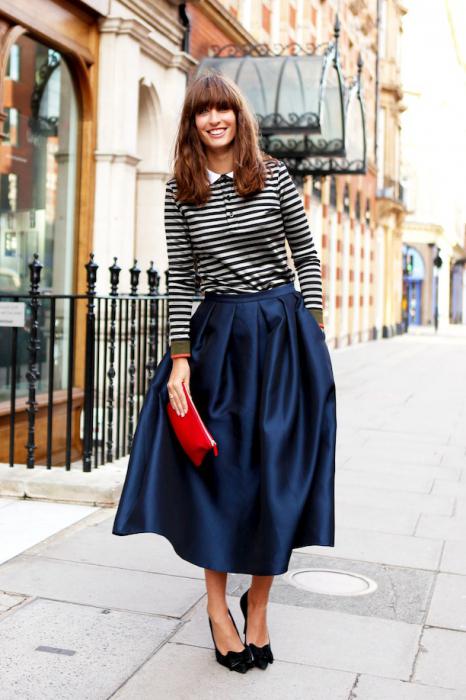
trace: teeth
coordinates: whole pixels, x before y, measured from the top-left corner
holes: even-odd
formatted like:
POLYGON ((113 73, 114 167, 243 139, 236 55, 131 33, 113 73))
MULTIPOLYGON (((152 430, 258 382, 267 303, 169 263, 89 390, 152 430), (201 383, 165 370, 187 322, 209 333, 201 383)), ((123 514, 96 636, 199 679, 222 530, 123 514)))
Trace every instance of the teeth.
POLYGON ((225 128, 221 128, 221 129, 210 130, 209 133, 214 134, 212 135, 217 135, 222 133, 226 130, 225 128))

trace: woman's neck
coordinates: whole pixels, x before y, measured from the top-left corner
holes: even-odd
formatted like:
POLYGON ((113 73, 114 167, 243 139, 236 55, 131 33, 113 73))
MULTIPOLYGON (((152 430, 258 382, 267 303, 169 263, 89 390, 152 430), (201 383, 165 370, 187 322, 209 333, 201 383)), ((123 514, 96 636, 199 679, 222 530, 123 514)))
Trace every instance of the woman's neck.
POLYGON ((214 172, 219 173, 227 173, 233 171, 233 153, 231 150, 225 153, 207 153, 207 165, 208 169, 214 172))

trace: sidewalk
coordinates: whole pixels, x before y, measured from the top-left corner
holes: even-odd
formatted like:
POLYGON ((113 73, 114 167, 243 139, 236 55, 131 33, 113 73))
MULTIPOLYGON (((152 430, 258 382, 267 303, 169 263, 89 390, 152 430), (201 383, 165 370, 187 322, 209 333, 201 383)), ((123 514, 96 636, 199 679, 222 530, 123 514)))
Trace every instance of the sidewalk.
MULTIPOLYGON (((276 662, 264 672, 254 668, 243 677, 216 664, 206 616, 203 570, 177 558, 167 540, 151 534, 121 538, 110 535, 115 508, 87 508, 90 514, 76 511, 62 530, 0 565, 0 700, 103 700, 111 697, 120 700, 265 700, 466 700, 466 327, 453 331, 419 332, 331 352, 337 385, 338 430, 336 547, 304 547, 293 554, 288 573, 275 579, 271 594, 269 629, 276 662), (297 586, 310 580, 299 570, 332 569, 315 576, 320 593, 297 586)), ((239 625, 242 620, 237 599, 249 584, 249 576, 229 576, 229 603, 239 625)), ((0 538, 14 503, 31 509, 36 503, 0 500, 0 538)), ((38 514, 22 519, 39 539, 51 533, 39 530, 38 514)), ((53 510, 61 504, 46 504, 53 510)))

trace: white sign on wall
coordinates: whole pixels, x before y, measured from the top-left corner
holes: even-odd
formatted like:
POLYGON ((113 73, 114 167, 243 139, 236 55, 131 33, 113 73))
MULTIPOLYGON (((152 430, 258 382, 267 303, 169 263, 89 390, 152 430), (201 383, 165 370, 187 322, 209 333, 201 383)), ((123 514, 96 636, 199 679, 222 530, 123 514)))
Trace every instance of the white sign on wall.
POLYGON ((0 327, 23 327, 25 323, 25 312, 26 306, 25 302, 0 302, 0 327))

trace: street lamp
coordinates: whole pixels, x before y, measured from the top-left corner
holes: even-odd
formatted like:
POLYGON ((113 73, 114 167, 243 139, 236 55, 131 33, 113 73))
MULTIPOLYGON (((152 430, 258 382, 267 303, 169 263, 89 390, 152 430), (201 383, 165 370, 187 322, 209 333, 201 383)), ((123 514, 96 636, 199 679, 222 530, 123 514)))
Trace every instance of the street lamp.
POLYGON ((434 246, 436 249, 435 257, 433 257, 433 269, 434 291, 434 323, 435 331, 438 332, 438 319, 439 315, 438 308, 439 286, 439 280, 440 268, 442 267, 443 261, 440 255, 440 249, 436 243, 429 243, 429 247, 431 248, 433 256, 434 246))

